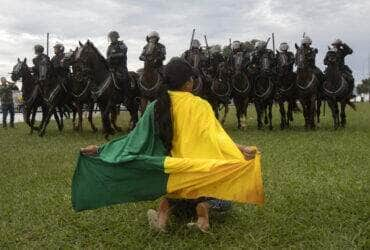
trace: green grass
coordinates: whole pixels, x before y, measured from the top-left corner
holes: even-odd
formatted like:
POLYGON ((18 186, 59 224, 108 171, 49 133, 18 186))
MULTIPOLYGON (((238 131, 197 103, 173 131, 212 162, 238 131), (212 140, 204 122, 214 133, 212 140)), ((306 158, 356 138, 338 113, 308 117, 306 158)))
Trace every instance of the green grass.
MULTIPOLYGON (((102 135, 90 132, 86 123, 84 125, 85 131, 81 134, 72 131, 70 121, 66 121, 66 130, 62 133, 58 132, 53 122, 49 128, 45 137, 40 139, 37 135, 28 135, 28 128, 23 124, 18 124, 16 129, 0 130, 1 151, 0 158, 0 248, 123 248, 127 249, 144 248, 154 249, 161 248, 177 249, 208 248, 228 249, 247 248, 343 248, 370 248, 370 175, 370 104, 360 104, 357 112, 348 109, 348 127, 334 132, 331 127, 331 117, 328 111, 318 130, 308 132, 304 130, 301 114, 296 114, 297 119, 291 129, 284 131, 279 131, 277 109, 274 110, 274 130, 257 131, 254 110, 250 109, 247 131, 239 131, 235 129, 235 119, 233 114, 229 115, 225 127, 236 142, 248 145, 257 145, 263 152, 263 176, 267 203, 262 207, 247 205, 235 205, 232 211, 224 216, 216 215, 211 218, 211 234, 206 235, 188 230, 184 219, 172 219, 168 234, 160 235, 151 232, 147 226, 146 213, 147 209, 156 207, 157 202, 150 202, 120 205, 76 214, 71 207, 71 180, 74 170, 77 153, 80 147, 88 144, 105 142, 102 135)), ((120 123, 127 128, 128 124, 126 119, 120 123)))

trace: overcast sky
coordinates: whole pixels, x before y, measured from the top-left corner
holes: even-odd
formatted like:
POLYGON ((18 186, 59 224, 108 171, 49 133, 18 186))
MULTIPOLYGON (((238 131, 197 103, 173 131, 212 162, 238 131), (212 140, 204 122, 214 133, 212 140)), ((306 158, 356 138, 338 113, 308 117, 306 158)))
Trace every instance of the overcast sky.
POLYGON ((160 34, 161 38, 160 42, 166 46, 168 58, 178 55, 188 48, 192 29, 196 27, 196 37, 203 43, 203 34, 207 34, 209 44, 228 44, 228 39, 245 41, 255 38, 265 40, 274 31, 276 35, 276 44, 286 40, 293 49, 295 42, 299 43, 304 31, 313 39, 313 45, 319 49, 317 65, 322 68, 322 60, 332 40, 339 37, 351 46, 355 51, 353 55, 347 57, 347 63, 354 71, 357 81, 369 73, 370 43, 370 0, 303 0, 299 1, 291 0, 224 0, 191 1, 179 0, 162 0, 158 1, 140 0, 106 0, 102 1, 94 0, 26 0, 0 0, 1 5, 0 26, 0 74, 5 75, 10 72, 18 57, 22 58, 27 57, 30 65, 33 54, 33 45, 38 43, 45 45, 47 31, 51 33, 51 46, 57 42, 65 44, 67 50, 76 47, 79 40, 83 42, 89 39, 105 54, 108 43, 106 35, 111 30, 117 30, 128 47, 128 65, 130 70, 136 70, 143 64, 137 59, 145 43, 145 37, 148 32, 156 29, 160 34))

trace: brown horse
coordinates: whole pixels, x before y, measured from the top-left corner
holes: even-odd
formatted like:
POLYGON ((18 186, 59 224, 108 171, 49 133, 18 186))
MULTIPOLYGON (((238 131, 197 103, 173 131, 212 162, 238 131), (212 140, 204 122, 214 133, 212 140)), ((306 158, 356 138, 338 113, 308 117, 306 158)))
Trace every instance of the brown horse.
MULTIPOLYGON (((156 99, 158 95, 158 91, 159 91, 163 83, 163 76, 160 67, 156 63, 156 58, 148 56, 145 61, 143 69, 138 70, 138 81, 137 81, 140 93, 141 113, 143 113, 147 107, 148 103, 156 99)), ((154 54, 150 52, 156 48, 149 42, 148 54, 154 54)))
MULTIPOLYGON (((16 81, 22 79, 22 97, 24 101, 24 111, 23 115, 26 123, 30 128, 30 134, 32 134, 34 130, 38 131, 42 128, 45 123, 46 119, 46 115, 48 112, 48 106, 43 95, 42 89, 33 76, 27 64, 26 58, 22 61, 18 59, 17 64, 13 68, 11 75, 11 80, 16 81), (42 114, 42 119, 39 127, 35 127, 35 123, 36 115, 38 108, 41 108, 42 114)), ((62 130, 62 126, 57 113, 54 109, 52 112, 57 123, 59 130, 62 130)))
POLYGON ((335 130, 340 126, 344 128, 346 125, 346 116, 345 109, 347 104, 355 110, 355 105, 350 102, 351 96, 351 92, 348 81, 344 76, 343 72, 340 71, 339 65, 335 51, 329 50, 327 53, 326 58, 328 58, 328 62, 327 67, 325 73, 325 80, 323 84, 323 91, 332 113, 333 121, 333 126, 335 130), (340 104, 340 113, 339 115, 338 101, 340 104))

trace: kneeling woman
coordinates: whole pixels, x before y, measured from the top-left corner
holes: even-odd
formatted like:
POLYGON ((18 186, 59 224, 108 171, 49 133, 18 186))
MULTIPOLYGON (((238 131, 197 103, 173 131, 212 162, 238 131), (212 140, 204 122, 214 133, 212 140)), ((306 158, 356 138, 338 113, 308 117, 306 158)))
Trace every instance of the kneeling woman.
POLYGON ((247 147, 235 144, 223 129, 216 118, 210 105, 202 99, 191 94, 193 86, 193 73, 192 68, 185 60, 178 58, 173 58, 165 67, 166 88, 161 91, 157 100, 149 105, 134 130, 126 136, 112 141, 99 147, 93 145, 82 149, 72 183, 72 205, 76 211, 96 208, 120 203, 152 200, 162 197, 158 212, 154 210, 148 210, 149 221, 154 228, 164 232, 171 210, 189 204, 195 208, 198 218, 197 223, 191 224, 203 231, 207 231, 209 227, 208 212, 210 208, 222 208, 230 201, 244 203, 263 204, 264 198, 260 161, 260 156, 255 147, 247 147))

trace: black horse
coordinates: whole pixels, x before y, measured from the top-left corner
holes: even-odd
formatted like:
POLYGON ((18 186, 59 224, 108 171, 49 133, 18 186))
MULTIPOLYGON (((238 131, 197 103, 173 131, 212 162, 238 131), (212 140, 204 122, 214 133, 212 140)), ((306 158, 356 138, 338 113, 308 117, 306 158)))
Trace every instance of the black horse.
POLYGON ((296 77, 297 79, 296 73, 292 71, 288 61, 288 57, 286 54, 277 52, 278 54, 277 58, 280 60, 279 64, 280 66, 278 72, 278 78, 276 92, 276 101, 278 102, 281 119, 280 125, 281 129, 289 128, 289 123, 293 121, 293 112, 296 106, 296 77), (285 109, 285 101, 288 105, 287 108, 287 112, 285 109))
MULTIPOLYGON (((46 114, 48 113, 48 106, 43 95, 42 90, 40 86, 34 78, 27 64, 26 58, 22 62, 19 58, 16 64, 13 68, 11 75, 11 80, 16 81, 22 79, 22 96, 24 107, 23 114, 25 123, 31 128, 30 133, 32 134, 34 130, 39 131, 44 126, 46 118, 46 114), (40 126, 38 127, 35 126, 35 122, 36 114, 39 108, 41 108, 42 114, 42 118, 40 126)), ((59 117, 55 109, 52 113, 54 114, 54 117, 58 125, 59 130, 62 130, 62 126, 60 122, 59 117)))
POLYGON ((73 103, 77 110, 73 114, 73 126, 75 130, 82 132, 83 110, 84 106, 87 106, 88 114, 88 120, 93 131, 94 132, 98 131, 93 122, 93 113, 94 109, 95 101, 92 96, 92 91, 96 90, 93 87, 92 81, 82 70, 82 66, 77 62, 75 58, 78 48, 77 49, 66 54, 62 64, 70 66, 72 70, 70 74, 70 93, 73 99, 73 103), (78 122, 76 126, 76 112, 78 116, 78 122))
POLYGON ((117 126, 116 121, 120 105, 125 104, 131 116, 130 125, 131 130, 136 124, 138 120, 138 105, 134 96, 135 95, 128 95, 127 89, 130 89, 131 84, 128 72, 125 75, 118 77, 110 71, 108 64, 106 60, 93 44, 93 43, 88 40, 85 44, 80 44, 75 59, 81 66, 83 71, 87 79, 94 81, 96 86, 98 86, 97 90, 92 93, 94 99, 96 99, 101 112, 103 128, 103 132, 106 138, 110 135, 115 133, 115 131, 121 131, 121 127, 117 126))
POLYGON ((235 55, 232 66, 233 70, 231 78, 232 93, 231 94, 234 104, 236 108, 237 124, 238 129, 245 129, 246 125, 247 109, 252 96, 252 84, 247 74, 247 70, 243 66, 243 54, 244 53, 240 52, 235 55))
POLYGON ((254 88, 253 92, 254 100, 257 116, 257 123, 258 129, 263 129, 263 124, 262 119, 264 115, 264 122, 266 125, 269 124, 269 129, 271 130, 273 129, 272 120, 272 108, 275 96, 276 78, 275 65, 273 59, 267 53, 262 56, 261 64, 254 72, 253 82, 254 88))
POLYGON ((316 102, 318 97, 319 91, 319 79, 313 69, 309 66, 307 56, 304 49, 295 45, 297 51, 296 55, 297 73, 296 86, 298 97, 303 109, 303 113, 305 120, 305 128, 310 129, 315 129, 315 115, 318 109, 316 109, 316 102))
POLYGON ((325 80, 323 84, 323 91, 332 113, 334 130, 340 126, 344 128, 346 125, 346 116, 345 109, 347 104, 355 110, 355 105, 350 102, 351 96, 351 92, 348 81, 345 78, 343 72, 340 71, 339 65, 335 51, 329 50, 326 55, 327 61, 327 67, 325 73, 325 80), (339 115, 338 101, 340 104, 340 113, 339 115))
POLYGON ((230 82, 231 76, 231 71, 226 62, 221 62, 218 66, 215 75, 210 74, 212 73, 207 74, 209 80, 206 85, 208 87, 205 91, 204 98, 208 100, 212 107, 215 113, 216 118, 219 119, 221 109, 224 108, 224 113, 220 121, 223 125, 229 110, 228 106, 230 101, 232 89, 230 82))

